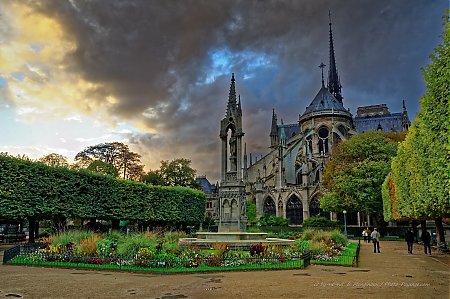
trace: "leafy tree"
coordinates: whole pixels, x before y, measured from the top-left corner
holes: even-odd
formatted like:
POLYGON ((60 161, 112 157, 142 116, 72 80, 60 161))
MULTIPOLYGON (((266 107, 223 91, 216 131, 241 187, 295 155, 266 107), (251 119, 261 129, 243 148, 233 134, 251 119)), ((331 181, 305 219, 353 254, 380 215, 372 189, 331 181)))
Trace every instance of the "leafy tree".
POLYGON ((349 141, 343 142, 338 144, 325 168, 324 175, 324 186, 326 191, 321 201, 321 208, 327 211, 340 212, 344 210, 351 211, 361 211, 370 213, 382 217, 382 208, 381 186, 390 170, 391 159, 396 155, 397 145, 397 140, 401 139, 403 135, 396 133, 372 132, 367 132, 355 135, 349 141))
POLYGON ((255 201, 250 197, 247 198, 246 210, 246 214, 248 221, 249 224, 252 225, 256 225, 258 222, 257 209, 255 201))
POLYGON ((397 156, 392 163, 392 171, 383 187, 384 213, 387 219, 400 219, 405 218, 422 219, 435 219, 438 237, 441 243, 445 245, 445 240, 442 219, 450 217, 449 184, 450 162, 450 107, 449 103, 450 95, 450 30, 449 17, 445 16, 444 29, 442 36, 442 42, 430 57, 432 62, 423 69, 424 78, 426 83, 426 93, 421 99, 421 110, 413 122, 406 140, 399 147, 397 156))
POLYGON ((68 161, 66 157, 62 155, 54 153, 51 153, 39 159, 39 161, 49 166, 58 167, 68 167, 69 165, 68 161))
POLYGON ((75 159, 78 168, 82 168, 91 164, 94 160, 99 160, 105 163, 112 165, 116 171, 124 179, 141 180, 143 173, 143 166, 140 160, 141 156, 138 154, 130 151, 128 145, 118 142, 113 142, 111 143, 103 143, 88 147, 76 155, 75 159))
POLYGON ((158 185, 163 185, 162 179, 159 173, 159 170, 150 170, 143 178, 143 182, 144 182, 148 184, 157 186, 158 185))
POLYGON ((91 171, 105 175, 109 175, 113 177, 117 177, 118 175, 117 171, 112 165, 105 162, 98 160, 94 160, 86 169, 90 171, 91 171))
POLYGON ((161 161, 161 165, 159 170, 153 171, 148 172, 144 179, 147 182, 154 185, 173 186, 182 186, 200 189, 201 187, 198 181, 195 180, 196 176, 196 170, 190 166, 191 160, 183 158, 179 158, 171 161, 165 160, 161 161))

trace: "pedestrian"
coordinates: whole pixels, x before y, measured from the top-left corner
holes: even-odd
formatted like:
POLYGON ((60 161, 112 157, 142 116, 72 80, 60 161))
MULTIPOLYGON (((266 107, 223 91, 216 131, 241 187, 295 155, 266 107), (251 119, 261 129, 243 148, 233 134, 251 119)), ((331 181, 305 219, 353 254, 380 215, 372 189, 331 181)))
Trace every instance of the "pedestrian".
POLYGON ((369 227, 366 228, 367 236, 368 236, 367 239, 368 237, 367 242, 370 243, 371 241, 371 236, 372 232, 369 227))
POLYGON ((362 232, 362 234, 364 242, 367 242, 367 239, 368 237, 366 229, 365 228, 362 232))
POLYGON ((430 233, 426 230, 422 232, 421 238, 423 243, 424 249, 425 254, 427 254, 427 248, 429 253, 431 256, 431 237, 430 233))
POLYGON ((414 238, 414 234, 411 229, 412 228, 409 228, 406 233, 405 236, 405 240, 407 243, 408 253, 412 254, 414 238))
POLYGON ((371 233, 371 237, 373 241, 374 247, 374 252, 375 254, 378 250, 378 253, 380 253, 380 248, 379 244, 380 238, 380 234, 377 230, 377 228, 374 228, 374 231, 371 233))

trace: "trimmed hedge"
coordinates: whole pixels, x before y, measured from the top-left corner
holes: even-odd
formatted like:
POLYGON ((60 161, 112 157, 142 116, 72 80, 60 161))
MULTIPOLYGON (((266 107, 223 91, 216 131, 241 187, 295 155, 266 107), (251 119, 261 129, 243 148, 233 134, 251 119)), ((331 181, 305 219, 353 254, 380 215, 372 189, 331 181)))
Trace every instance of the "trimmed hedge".
POLYGON ((72 170, 61 167, 51 167, 38 162, 31 162, 7 156, 0 155, 0 216, 5 219, 22 219, 33 217, 40 219, 50 219, 56 216, 62 216, 70 218, 96 218, 106 220, 118 219, 144 222, 151 221, 161 223, 200 223, 204 216, 206 198, 204 192, 184 187, 173 187, 153 186, 138 182, 116 179, 112 177, 83 170, 72 170))

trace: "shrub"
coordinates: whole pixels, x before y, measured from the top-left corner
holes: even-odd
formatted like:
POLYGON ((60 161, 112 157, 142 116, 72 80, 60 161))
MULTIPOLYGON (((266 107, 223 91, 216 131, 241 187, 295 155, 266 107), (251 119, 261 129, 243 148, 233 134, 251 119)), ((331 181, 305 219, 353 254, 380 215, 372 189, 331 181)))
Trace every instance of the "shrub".
POLYGON ((60 245, 65 246, 70 243, 79 243, 81 240, 91 238, 96 236, 96 234, 92 232, 88 231, 66 231, 53 236, 52 237, 52 245, 60 245))
POLYGON ((304 230, 303 230, 301 239, 304 240, 312 240, 314 235, 315 235, 315 230, 313 229, 306 229, 304 230))
POLYGON ((229 249, 229 247, 227 243, 214 243, 211 245, 214 250, 215 250, 217 256, 223 256, 229 249))
POLYGON ((320 230, 316 230, 312 238, 313 242, 317 242, 318 243, 322 242, 326 244, 329 244, 331 240, 331 233, 327 231, 320 230))
POLYGON ((335 241, 336 243, 337 244, 342 247, 346 246, 348 244, 348 240, 347 239, 341 231, 337 230, 334 230, 330 232, 330 235, 331 239, 335 241))
POLYGON ((329 227, 336 227, 340 224, 338 222, 334 221, 332 221, 324 217, 320 216, 311 216, 302 223, 302 226, 305 227, 324 227, 322 228, 329 227))
POLYGON ((169 243, 176 243, 178 242, 180 238, 184 238, 187 236, 185 232, 181 231, 173 231, 169 232, 166 232, 164 236, 164 240, 169 243))
POLYGON ((99 239, 99 237, 97 236, 94 236, 81 240, 79 244, 81 248, 81 253, 84 255, 92 255, 96 253, 98 248, 97 243, 97 242, 99 239))
POLYGON ((312 242, 310 249, 313 256, 314 257, 318 255, 322 255, 326 253, 326 248, 327 248, 325 244, 321 242, 312 242))
POLYGON ((269 216, 263 215, 259 220, 258 225, 261 226, 288 226, 289 222, 289 220, 285 218, 281 217, 273 216, 269 216))
POLYGON ((291 244, 289 249, 292 253, 296 253, 301 254, 305 252, 310 251, 312 245, 312 241, 310 240, 303 240, 299 239, 297 240, 296 240, 291 244))
POLYGON ((141 248, 147 248, 154 249, 154 248, 156 244, 144 234, 132 234, 120 240, 117 247, 117 252, 119 256, 133 256, 137 254, 141 248))

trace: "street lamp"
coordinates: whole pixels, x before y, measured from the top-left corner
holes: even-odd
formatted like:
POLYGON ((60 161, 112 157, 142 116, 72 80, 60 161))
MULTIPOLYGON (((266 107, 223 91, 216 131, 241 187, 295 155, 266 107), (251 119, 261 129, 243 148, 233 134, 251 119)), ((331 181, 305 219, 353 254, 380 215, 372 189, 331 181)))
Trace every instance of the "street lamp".
POLYGON ((346 237, 348 236, 347 233, 347 226, 346 217, 347 211, 345 210, 343 210, 344 218, 344 233, 346 237))

